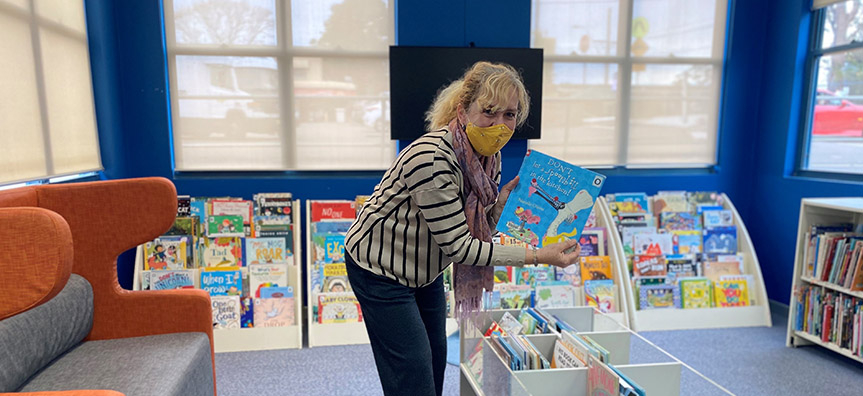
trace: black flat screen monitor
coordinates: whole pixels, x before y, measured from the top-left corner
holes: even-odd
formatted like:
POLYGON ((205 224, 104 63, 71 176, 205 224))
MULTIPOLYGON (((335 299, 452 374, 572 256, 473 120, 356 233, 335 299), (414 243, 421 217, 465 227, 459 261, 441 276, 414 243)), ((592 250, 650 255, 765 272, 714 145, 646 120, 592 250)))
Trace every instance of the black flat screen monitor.
POLYGON ((510 65, 520 72, 530 98, 530 111, 526 122, 516 130, 513 139, 540 139, 543 55, 542 49, 518 48, 491 48, 423 47, 391 46, 389 52, 390 78, 391 139, 414 140, 426 132, 425 115, 439 91, 461 77, 468 68, 478 61, 502 62, 510 65))

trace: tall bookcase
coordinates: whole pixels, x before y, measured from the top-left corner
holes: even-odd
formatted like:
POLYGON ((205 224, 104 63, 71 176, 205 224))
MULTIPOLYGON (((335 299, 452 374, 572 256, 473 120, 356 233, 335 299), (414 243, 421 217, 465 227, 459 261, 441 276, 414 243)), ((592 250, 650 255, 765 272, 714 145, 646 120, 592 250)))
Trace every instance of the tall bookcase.
MULTIPOLYGON (((303 342, 302 310, 303 292, 301 285, 301 275, 300 266, 302 254, 302 248, 300 236, 300 200, 293 200, 292 212, 294 264, 288 266, 288 285, 294 290, 294 325, 283 327, 263 327, 228 329, 214 329, 214 352, 231 352, 282 349, 297 349, 302 348, 303 342)), ((139 245, 136 250, 135 268, 133 278, 133 290, 140 290, 141 284, 140 276, 143 269, 143 245, 139 245)), ((197 269, 198 274, 201 269, 197 269)))
MULTIPOLYGON (((737 327, 772 326, 772 322, 768 300, 759 261, 745 225, 729 197, 723 193, 724 208, 732 211, 735 225, 737 229, 738 251, 744 257, 744 273, 752 275, 754 283, 749 286, 750 300, 754 303, 750 306, 715 308, 685 309, 667 309, 637 310, 635 292, 624 258, 623 271, 626 277, 625 284, 631 328, 636 331, 670 330, 737 327)), ((624 257, 622 241, 619 233, 614 232, 619 256, 624 257)))
POLYGON ((797 310, 799 305, 795 293, 799 288, 809 286, 819 286, 825 289, 863 299, 863 292, 855 291, 830 283, 817 280, 803 274, 805 263, 805 247, 808 242, 805 237, 813 225, 825 225, 843 223, 853 223, 857 229, 863 222, 863 198, 802 198, 800 213, 793 274, 792 291, 789 308, 787 335, 787 346, 817 345, 850 358, 859 362, 863 362, 863 358, 854 354, 847 349, 841 348, 834 343, 824 342, 818 337, 802 331, 794 331, 797 310))

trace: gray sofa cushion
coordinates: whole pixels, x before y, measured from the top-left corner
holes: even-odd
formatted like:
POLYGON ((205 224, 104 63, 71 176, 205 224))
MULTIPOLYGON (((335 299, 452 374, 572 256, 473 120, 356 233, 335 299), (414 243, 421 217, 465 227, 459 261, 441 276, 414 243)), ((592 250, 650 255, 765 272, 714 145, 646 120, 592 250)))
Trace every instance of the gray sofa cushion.
POLYGON ((108 340, 88 341, 68 352, 30 380, 20 390, 24 392, 85 389, 106 389, 119 391, 128 396, 159 395, 203 395, 213 396, 213 372, 209 339, 205 333, 175 333, 150 336, 108 340))
POLYGON ((54 359, 83 340, 91 330, 93 318, 93 295, 91 286, 85 279, 73 273, 68 282, 59 294, 47 302, 27 311, 0 321, 0 392, 11 392, 17 390, 31 376, 54 359))

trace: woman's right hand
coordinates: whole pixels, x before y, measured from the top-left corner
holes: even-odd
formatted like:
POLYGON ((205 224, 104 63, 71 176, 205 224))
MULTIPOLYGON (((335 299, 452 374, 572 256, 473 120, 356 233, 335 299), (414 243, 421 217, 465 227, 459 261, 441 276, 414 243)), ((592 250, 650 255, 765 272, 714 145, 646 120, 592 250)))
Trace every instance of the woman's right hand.
POLYGON ((561 268, 566 267, 577 262, 581 252, 581 248, 577 239, 571 239, 544 246, 536 251, 538 263, 550 265, 561 268))

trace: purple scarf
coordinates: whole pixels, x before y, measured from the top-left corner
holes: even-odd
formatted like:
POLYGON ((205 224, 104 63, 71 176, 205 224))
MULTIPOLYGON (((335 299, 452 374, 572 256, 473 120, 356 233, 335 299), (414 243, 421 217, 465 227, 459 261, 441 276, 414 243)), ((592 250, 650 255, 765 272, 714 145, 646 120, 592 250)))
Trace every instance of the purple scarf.
MULTIPOLYGON (((466 193, 465 206, 465 214, 470 234, 475 238, 485 242, 492 243, 492 231, 488 222, 485 208, 493 204, 498 196, 498 185, 493 179, 495 172, 495 162, 493 157, 481 156, 474 151, 462 126, 454 118, 448 126, 453 135, 453 146, 463 173, 464 187, 466 193)), ((483 288, 488 291, 492 290, 494 283, 494 268, 489 266, 477 266, 463 265, 456 263, 453 267, 454 274, 453 279, 456 304, 455 308, 456 317, 460 319, 470 316, 481 309, 482 293, 483 288)))

